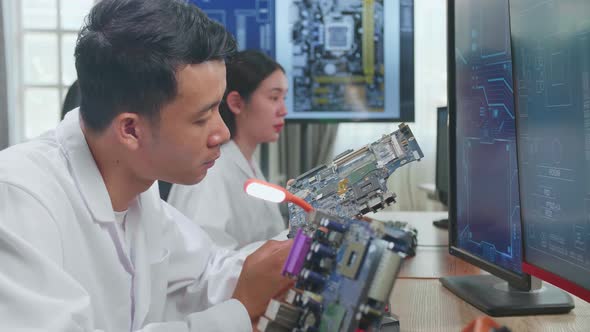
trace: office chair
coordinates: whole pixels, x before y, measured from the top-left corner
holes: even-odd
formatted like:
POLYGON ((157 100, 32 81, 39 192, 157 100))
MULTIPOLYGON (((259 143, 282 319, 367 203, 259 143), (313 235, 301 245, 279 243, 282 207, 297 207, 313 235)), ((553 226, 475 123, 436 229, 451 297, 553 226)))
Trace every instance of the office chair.
POLYGON ((78 81, 76 80, 69 88, 64 100, 62 107, 61 118, 62 120, 68 112, 75 108, 80 106, 81 102, 81 93, 80 93, 78 81))

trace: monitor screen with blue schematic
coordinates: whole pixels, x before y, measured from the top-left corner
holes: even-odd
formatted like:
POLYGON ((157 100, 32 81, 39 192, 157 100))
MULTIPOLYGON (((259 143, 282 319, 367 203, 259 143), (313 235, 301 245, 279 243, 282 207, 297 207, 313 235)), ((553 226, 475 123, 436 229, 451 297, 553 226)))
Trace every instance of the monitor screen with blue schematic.
POLYGON ((453 123, 454 127, 454 164, 456 168, 455 191, 457 247, 475 256, 499 267, 519 279, 522 274, 521 268, 522 252, 521 248, 520 219, 516 150, 516 141, 509 24, 507 0, 494 1, 476 0, 455 0, 455 21, 454 50, 450 50, 455 59, 453 123))
POLYGON ((206 13, 208 17, 219 22, 229 31, 235 36, 239 50, 250 49, 254 49, 262 51, 272 57, 275 57, 275 0, 190 0, 190 2, 196 5, 206 13))
MULTIPOLYGON (((522 247, 514 104, 508 0, 449 0, 449 55, 449 92, 450 200, 450 253, 493 274, 492 275, 449 277, 440 279, 443 285, 462 298, 490 315, 505 315, 567 312, 572 308, 554 305, 555 295, 540 302, 534 299, 536 293, 527 292, 531 287, 531 278, 522 272, 522 247), (522 292, 510 291, 519 288, 522 292)), ((551 293, 560 291, 551 287, 551 293)))
POLYGON ((534 0, 511 0, 510 9, 514 55, 514 74, 516 83, 519 163, 524 237, 524 260, 523 269, 530 274, 551 282, 590 302, 590 200, 590 22, 587 17, 590 12, 590 2, 569 0, 539 2, 534 0))

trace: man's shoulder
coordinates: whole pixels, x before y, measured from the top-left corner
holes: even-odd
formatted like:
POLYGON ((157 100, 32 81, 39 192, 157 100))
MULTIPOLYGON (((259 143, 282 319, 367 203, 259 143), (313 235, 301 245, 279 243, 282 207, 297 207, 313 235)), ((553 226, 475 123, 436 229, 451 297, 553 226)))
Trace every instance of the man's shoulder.
POLYGON ((49 190, 55 193, 55 188, 60 187, 69 182, 67 178, 69 174, 67 160, 64 155, 55 139, 49 134, 47 134, 31 141, 15 145, 0 152, 0 183, 15 186, 33 194, 49 190))

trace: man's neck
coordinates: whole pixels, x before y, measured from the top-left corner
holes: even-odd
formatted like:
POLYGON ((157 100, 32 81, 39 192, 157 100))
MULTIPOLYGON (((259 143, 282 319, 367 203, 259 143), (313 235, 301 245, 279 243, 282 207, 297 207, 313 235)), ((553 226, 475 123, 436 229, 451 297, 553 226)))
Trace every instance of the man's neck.
POLYGON ((107 138, 97 137, 92 134, 88 134, 84 129, 84 134, 90 150, 105 184, 107 190, 111 201, 112 207, 114 211, 125 211, 136 197, 141 193, 149 189, 153 182, 142 180, 135 176, 127 166, 119 151, 117 151, 115 144, 109 143, 107 138))

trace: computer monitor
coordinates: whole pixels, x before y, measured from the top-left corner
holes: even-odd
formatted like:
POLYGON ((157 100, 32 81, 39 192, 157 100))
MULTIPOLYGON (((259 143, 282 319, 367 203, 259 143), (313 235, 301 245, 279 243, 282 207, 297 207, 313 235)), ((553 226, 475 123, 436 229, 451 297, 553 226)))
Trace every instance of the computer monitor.
POLYGON ((516 100, 521 202, 524 244, 524 256, 523 271, 559 286, 585 300, 590 301, 590 40, 590 1, 568 0, 541 2, 533 0, 510 0, 510 11, 514 60, 514 75, 516 100))
MULTIPOLYGON (((449 186, 449 181, 448 136, 448 107, 437 107, 437 132, 435 176, 435 186, 436 196, 441 203, 446 207, 448 206, 449 186)), ((449 221, 448 218, 433 220, 433 225, 440 228, 448 229, 449 225, 449 221)))
POLYGON ((518 185, 516 143, 508 5, 508 0, 450 0, 448 8, 449 142, 450 180, 449 215, 450 219, 449 238, 449 249, 450 253, 492 274, 440 278, 443 285, 458 296, 490 315, 497 316, 568 312, 572 307, 571 300, 556 287, 545 287, 545 291, 531 292, 531 277, 522 271, 522 244, 518 185))
POLYGON ((448 142, 448 107, 437 107, 437 130, 436 161, 435 186, 438 198, 441 203, 446 206, 448 205, 449 185, 449 160, 448 151, 449 147, 448 142))

